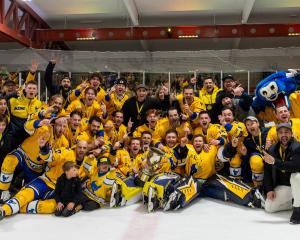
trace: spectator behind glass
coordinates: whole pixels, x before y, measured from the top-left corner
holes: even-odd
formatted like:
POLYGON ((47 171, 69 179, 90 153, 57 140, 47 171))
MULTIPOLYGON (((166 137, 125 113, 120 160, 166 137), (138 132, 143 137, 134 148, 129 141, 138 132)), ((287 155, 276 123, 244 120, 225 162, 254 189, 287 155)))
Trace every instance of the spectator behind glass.
POLYGON ((170 99, 170 95, 166 94, 167 92, 168 94, 168 88, 166 86, 162 85, 157 90, 155 96, 160 102, 164 101, 166 104, 162 106, 161 113, 161 117, 165 117, 167 115, 168 109, 169 109, 171 104, 170 99))

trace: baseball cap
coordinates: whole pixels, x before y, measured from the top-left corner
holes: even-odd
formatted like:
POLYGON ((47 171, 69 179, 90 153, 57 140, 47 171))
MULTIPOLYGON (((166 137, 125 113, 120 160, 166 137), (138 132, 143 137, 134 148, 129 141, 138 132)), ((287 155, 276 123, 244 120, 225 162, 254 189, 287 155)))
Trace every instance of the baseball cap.
POLYGON ((115 84, 118 85, 116 84, 121 84, 125 86, 127 85, 127 83, 126 79, 122 78, 120 78, 116 80, 115 84))
POLYGON ((280 128, 286 128, 292 130, 292 127, 290 123, 281 123, 277 125, 276 128, 277 132, 280 128))
POLYGON ((136 86, 136 90, 141 89, 139 88, 143 88, 147 90, 148 90, 148 86, 147 86, 144 84, 139 84, 136 86))
POLYGON ((229 74, 229 75, 224 76, 222 80, 222 81, 229 80, 234 80, 234 77, 233 76, 229 74))
POLYGON ((259 122, 257 118, 253 116, 249 116, 244 119, 244 123, 248 120, 259 122))
POLYGON ((105 156, 102 156, 98 158, 98 165, 101 164, 110 164, 111 162, 109 158, 105 156))

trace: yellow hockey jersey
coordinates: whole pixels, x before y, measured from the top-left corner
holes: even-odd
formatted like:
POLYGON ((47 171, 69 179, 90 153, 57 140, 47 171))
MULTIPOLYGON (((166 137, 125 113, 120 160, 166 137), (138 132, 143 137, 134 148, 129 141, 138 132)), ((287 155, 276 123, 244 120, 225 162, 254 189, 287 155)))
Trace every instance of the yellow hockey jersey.
POLYGON ((107 103, 107 110, 109 115, 111 116, 111 115, 114 111, 121 110, 124 104, 129 97, 126 93, 122 98, 118 98, 117 94, 114 92, 110 94, 109 97, 106 97, 107 103))
MULTIPOLYGON (((157 124, 155 128, 155 130, 153 134, 153 142, 155 146, 159 146, 157 145, 162 142, 165 138, 166 132, 172 128, 168 119, 169 118, 163 118, 165 119, 161 119, 157 124)), ((189 123, 187 122, 182 122, 175 130, 177 131, 179 139, 186 136, 184 130, 186 127, 189 128, 191 133, 192 133, 192 129, 189 123)))
POLYGON ((109 202, 111 193, 111 189, 114 182, 117 174, 115 170, 111 170, 106 173, 100 173, 97 166, 97 159, 93 158, 86 157, 83 163, 81 168, 83 172, 85 173, 80 175, 83 176, 87 177, 87 181, 86 179, 83 189, 83 192, 87 197, 96 202, 101 206, 107 202, 109 202))
POLYGON ((291 105, 290 111, 291 115, 291 118, 300 118, 300 91, 294 91, 296 92, 292 93, 289 97, 291 105))
POLYGON ((57 113, 48 113, 45 117, 45 112, 48 108, 49 106, 46 104, 43 105, 39 108, 37 112, 33 113, 30 117, 30 119, 41 119, 39 120, 45 119, 49 119, 57 117, 63 117, 68 115, 64 109, 61 109, 61 111, 57 113))
POLYGON ((204 136, 205 136, 207 144, 208 143, 210 143, 213 139, 222 141, 221 142, 221 145, 224 145, 226 141, 227 137, 227 135, 226 131, 223 126, 222 126, 218 124, 212 124, 210 123, 208 127, 206 134, 201 127, 196 127, 198 128, 194 129, 194 135, 196 135, 200 134, 204 136))
MULTIPOLYGON (((72 101, 79 99, 82 99, 84 96, 85 89, 91 85, 89 83, 88 85, 81 93, 80 91, 81 85, 82 84, 78 85, 76 89, 72 91, 69 97, 69 100, 72 101)), ((96 88, 97 92, 96 101, 99 103, 103 101, 104 103, 106 93, 100 86, 97 90, 96 88)))
POLYGON ((86 105, 82 99, 78 99, 76 100, 71 102, 69 106, 67 108, 67 112, 69 115, 72 111, 77 110, 81 112, 82 112, 84 118, 89 118, 95 115, 101 118, 103 118, 103 112, 99 104, 95 99, 93 103, 93 104, 89 106, 86 105))
POLYGON ((203 149, 199 154, 194 150, 191 150, 191 154, 190 154, 189 158, 187 158, 185 167, 185 171, 188 176, 192 176, 197 179, 207 179, 215 174, 216 174, 215 166, 217 158, 217 147, 215 146, 211 146, 210 151, 206 153, 203 149))
POLYGON ((136 128, 136 129, 133 134, 133 137, 141 137, 142 133, 145 131, 147 131, 151 133, 153 137, 155 129, 150 128, 148 124, 144 124, 140 126, 136 128))
POLYGON ((119 149, 118 151, 117 149, 115 156, 111 156, 110 159, 112 160, 112 164, 117 170, 119 172, 124 176, 127 177, 135 173, 135 171, 134 173, 135 168, 140 169, 136 166, 138 166, 137 162, 143 162, 144 154, 142 153, 138 154, 136 157, 132 157, 128 151, 124 149, 119 149))
POLYGON ((44 126, 37 128, 32 135, 25 139, 23 143, 21 145, 22 150, 24 151, 28 158, 25 159, 27 163, 28 166, 33 170, 38 172, 42 172, 43 171, 45 166, 45 162, 40 160, 39 156, 40 148, 39 149, 38 139, 42 136, 44 136, 46 140, 50 143, 54 142, 53 141, 53 135, 51 127, 47 126, 44 126))
MULTIPOLYGON (((26 132, 33 136, 34 135, 36 135, 36 141, 41 134, 45 134, 44 131, 44 130, 38 130, 41 129, 46 129, 45 131, 47 131, 50 137, 49 140, 49 145, 54 149, 60 148, 63 147, 69 147, 69 142, 65 135, 63 133, 60 137, 56 137, 53 132, 53 127, 51 126, 44 126, 40 127, 38 126, 41 120, 36 120, 32 119, 34 120, 29 120, 24 124, 24 128, 26 132)), ((25 142, 26 142, 26 146, 27 144, 27 139, 22 143, 22 147, 25 142)), ((29 145, 30 143, 30 142, 28 143, 29 145)))
POLYGON ((111 120, 109 120, 104 124, 110 124, 111 128, 109 131, 105 130, 105 134, 112 145, 118 141, 121 141, 126 134, 127 136, 127 129, 125 125, 121 124, 119 128, 116 128, 111 120))
POLYGON ((11 118, 14 117, 16 117, 22 119, 26 119, 31 115, 37 112, 38 110, 42 105, 41 101, 36 98, 38 97, 36 97, 32 99, 26 98, 23 93, 22 93, 20 97, 16 98, 10 98, 9 101, 10 110, 11 114, 11 118))
POLYGON ((76 163, 76 155, 75 151, 70 149, 71 148, 64 148, 64 147, 55 150, 46 154, 41 154, 39 155, 41 159, 48 162, 47 167, 45 172, 40 178, 44 180, 44 181, 50 188, 55 189, 55 186, 58 178, 64 173, 63 170, 63 166, 66 161, 71 161, 75 163, 76 163))
POLYGON ((183 176, 185 175, 185 166, 187 159, 191 157, 191 155, 192 151, 189 149, 192 149, 192 145, 188 144, 186 146, 188 150, 186 156, 182 157, 183 156, 180 156, 183 149, 179 144, 178 144, 171 148, 167 146, 164 146, 164 150, 162 150, 166 153, 165 156, 169 159, 170 163, 170 166, 172 170, 172 172, 174 172, 183 176))
MULTIPOLYGON (((204 110, 205 110, 205 106, 204 105, 199 98, 194 96, 194 101, 189 105, 190 109, 193 113, 190 117, 190 120, 194 121, 198 116, 198 112, 199 113, 204 110)), ((184 103, 184 98, 183 94, 179 94, 177 97, 178 103, 179 101, 180 108, 183 113, 186 113, 183 111, 185 102, 184 103)))
POLYGON ((209 94, 204 86, 199 92, 199 98, 201 103, 205 106, 205 110, 209 111, 212 110, 212 105, 216 103, 216 97, 218 93, 219 92, 222 90, 215 86, 212 93, 210 94, 209 94))

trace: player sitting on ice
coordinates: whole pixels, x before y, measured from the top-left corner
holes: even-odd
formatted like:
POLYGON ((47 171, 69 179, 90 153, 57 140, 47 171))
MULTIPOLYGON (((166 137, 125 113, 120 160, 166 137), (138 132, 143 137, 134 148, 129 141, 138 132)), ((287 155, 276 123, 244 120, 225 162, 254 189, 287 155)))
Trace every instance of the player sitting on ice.
POLYGON ((216 175, 217 151, 213 149, 216 146, 209 146, 212 148, 206 153, 203 148, 206 139, 200 135, 196 135, 193 140, 194 153, 192 149, 191 151, 185 165, 186 177, 182 178, 174 176, 173 178, 167 175, 159 176, 152 182, 148 192, 148 202, 152 202, 154 204, 148 204, 148 211, 150 212, 158 208, 163 208, 164 211, 178 209, 187 206, 195 199, 200 196, 206 196, 226 201, 228 200, 236 203, 242 205, 254 207, 260 207, 264 202, 263 198, 258 191, 237 180, 232 180, 217 174, 216 175))
POLYGON ((91 211, 102 207, 109 202, 111 193, 112 185, 114 182, 116 171, 111 169, 111 163, 109 158, 105 156, 102 156, 97 159, 91 153, 89 156, 85 157, 84 161, 80 169, 80 175, 84 182, 83 187, 83 196, 81 200, 81 206, 79 207, 86 211, 91 211))

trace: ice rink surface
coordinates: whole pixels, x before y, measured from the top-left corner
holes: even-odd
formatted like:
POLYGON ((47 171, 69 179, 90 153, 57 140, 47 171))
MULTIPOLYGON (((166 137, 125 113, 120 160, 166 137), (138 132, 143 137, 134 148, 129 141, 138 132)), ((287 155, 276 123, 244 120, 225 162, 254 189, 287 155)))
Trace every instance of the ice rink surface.
POLYGON ((201 240, 218 239, 222 239, 226 240, 233 239, 249 240, 262 239, 278 239, 283 240, 287 239, 291 240, 300 238, 300 225, 291 225, 288 223, 292 211, 269 214, 260 209, 251 209, 246 207, 238 206, 234 204, 205 198, 205 199, 196 200, 191 206, 181 210, 167 213, 160 211, 154 213, 148 214, 145 207, 140 203, 121 208, 113 209, 105 208, 91 212, 80 212, 75 215, 68 218, 56 217, 52 215, 28 215, 20 214, 5 219, 0 222, 0 234, 1 240, 6 239, 28 239, 32 240, 37 239, 43 240, 48 239, 54 240, 59 239, 72 240, 79 239, 83 240, 92 239, 107 239, 134 240, 136 239, 147 240, 153 239, 158 240, 188 239, 189 240, 197 239, 201 240))

